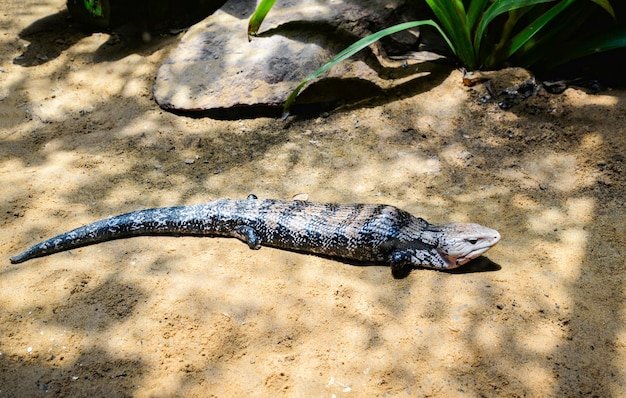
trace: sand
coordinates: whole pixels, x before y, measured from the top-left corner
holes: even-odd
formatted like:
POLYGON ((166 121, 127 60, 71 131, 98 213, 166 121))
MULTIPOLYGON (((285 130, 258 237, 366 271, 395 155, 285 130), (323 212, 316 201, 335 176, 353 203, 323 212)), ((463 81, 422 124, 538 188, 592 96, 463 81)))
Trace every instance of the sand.
POLYGON ((346 107, 315 117, 293 117, 286 122, 267 118, 227 121, 181 117, 158 109, 150 94, 157 69, 177 43, 177 36, 156 40, 131 52, 107 43, 108 34, 41 32, 59 52, 36 48, 17 33, 34 22, 64 9, 64 1, 48 0, 1 12, 0 81, 0 316, 0 397, 64 396, 116 397, 349 396, 543 397, 578 396, 619 397, 626 384, 625 272, 626 223, 625 201, 626 91, 606 90, 594 95, 570 88, 562 96, 541 92, 505 112, 494 103, 481 103, 479 90, 462 86, 460 71, 451 70, 435 88, 346 107), (457 274, 416 268, 403 279, 394 279, 386 266, 359 267, 324 258, 266 248, 254 252, 236 239, 147 237, 108 242, 12 266, 9 257, 48 237, 108 216, 144 208, 202 203, 221 197, 243 198, 252 192, 262 198, 289 198, 301 193, 316 201, 389 203, 435 222, 476 222, 500 230, 502 241, 477 262, 457 274), (24 51, 36 65, 25 67, 24 51))

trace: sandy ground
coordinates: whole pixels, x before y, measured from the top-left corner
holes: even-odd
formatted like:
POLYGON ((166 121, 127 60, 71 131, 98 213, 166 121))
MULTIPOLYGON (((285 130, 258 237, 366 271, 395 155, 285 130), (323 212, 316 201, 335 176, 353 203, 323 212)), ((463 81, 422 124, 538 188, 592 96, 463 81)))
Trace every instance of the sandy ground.
POLYGON ((477 91, 462 86, 459 72, 453 70, 434 88, 332 112, 324 117, 222 121, 179 117, 158 109, 150 94, 158 66, 175 46, 176 37, 156 41, 132 53, 106 44, 108 35, 43 32, 54 52, 17 37, 18 32, 37 20, 63 9, 64 1, 48 0, 23 7, 11 2, 1 2, 0 61, 0 287, 0 397, 73 396, 108 397, 353 396, 580 396, 619 397, 626 391, 625 269, 626 225, 625 199, 626 91, 612 90, 593 95, 570 89, 558 97, 544 92, 507 112, 479 101, 477 91), (105 243, 12 266, 7 259, 38 241, 103 217, 143 208, 207 202, 220 197, 243 198, 252 192, 261 197, 287 198, 306 192, 310 200, 393 204, 434 222, 473 221, 498 229, 504 238, 486 257, 457 274, 416 269, 403 279, 393 279, 387 267, 360 267, 317 257, 265 248, 254 252, 235 239, 145 237, 105 243), (25 52, 40 65, 24 66, 18 57, 25 52))

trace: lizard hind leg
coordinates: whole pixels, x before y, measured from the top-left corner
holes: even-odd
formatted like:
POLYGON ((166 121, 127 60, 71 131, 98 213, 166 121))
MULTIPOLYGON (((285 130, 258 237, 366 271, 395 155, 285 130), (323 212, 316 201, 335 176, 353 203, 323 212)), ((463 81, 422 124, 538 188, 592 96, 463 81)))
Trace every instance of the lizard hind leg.
POLYGON ((248 244, 251 249, 256 250, 260 249, 261 245, 261 240, 254 228, 246 225, 239 225, 234 228, 233 232, 233 236, 239 239, 248 244))

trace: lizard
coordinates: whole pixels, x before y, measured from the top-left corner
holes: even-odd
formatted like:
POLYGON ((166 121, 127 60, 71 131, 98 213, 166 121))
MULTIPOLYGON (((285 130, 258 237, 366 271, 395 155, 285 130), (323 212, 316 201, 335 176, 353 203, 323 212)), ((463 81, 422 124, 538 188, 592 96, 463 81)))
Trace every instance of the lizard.
POLYGON ((436 225, 391 205, 377 204, 347 204, 321 203, 299 200, 258 199, 254 194, 244 199, 220 199, 206 204, 145 209, 111 217, 82 226, 35 245, 10 259, 13 264, 67 250, 111 240, 139 236, 167 235, 172 236, 210 236, 235 237, 246 243, 252 250, 264 246, 354 261, 389 265, 395 274, 408 266, 444 270, 457 268, 486 252, 501 240, 498 231, 473 223, 452 223, 436 225))

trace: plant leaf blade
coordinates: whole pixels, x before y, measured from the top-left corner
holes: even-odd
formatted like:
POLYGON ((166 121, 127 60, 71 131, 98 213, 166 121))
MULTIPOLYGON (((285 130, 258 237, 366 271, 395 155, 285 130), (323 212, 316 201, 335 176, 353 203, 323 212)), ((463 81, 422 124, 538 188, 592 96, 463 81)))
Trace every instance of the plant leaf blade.
POLYGON ((371 44, 383 37, 408 29, 420 26, 427 25, 435 27, 440 33, 449 46, 453 49, 452 44, 440 27, 433 20, 424 20, 402 23, 382 30, 359 40, 340 52, 315 71, 303 79, 295 89, 291 92, 286 101, 283 108, 283 120, 289 116, 289 111, 298 94, 305 84, 328 70, 338 63, 348 58, 367 47, 371 44))
POLYGON ((496 0, 485 12, 482 17, 476 30, 474 41, 474 48, 480 49, 482 39, 490 22, 500 15, 514 10, 520 8, 532 6, 537 4, 556 1, 554 0, 496 0))
POLYGON ((511 39, 511 43, 506 53, 506 58, 510 57, 513 54, 534 36, 540 30, 548 23, 564 10, 576 1, 574 0, 561 0, 559 3, 530 23, 530 24, 511 39))
POLYGON ((454 46, 450 46, 452 50, 462 64, 471 69, 475 68, 476 60, 466 16, 464 7, 462 2, 458 1, 442 0, 425 0, 435 15, 442 28, 448 35, 454 46))
POLYGON ((609 1, 610 0, 592 0, 593 2, 597 4, 610 14, 613 18, 614 19, 616 19, 615 13, 609 1))
POLYGON ((254 12, 250 18, 247 31, 248 35, 248 41, 251 37, 256 36, 259 29, 266 16, 274 5, 277 0, 262 0, 259 4, 254 12))

